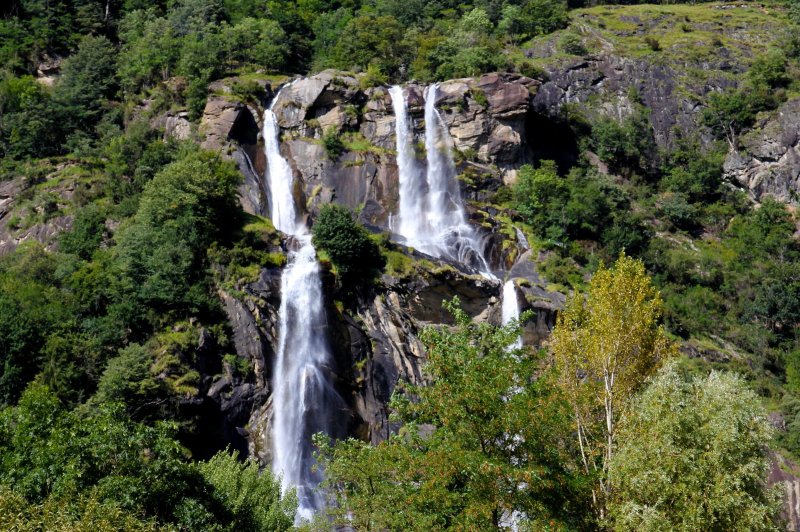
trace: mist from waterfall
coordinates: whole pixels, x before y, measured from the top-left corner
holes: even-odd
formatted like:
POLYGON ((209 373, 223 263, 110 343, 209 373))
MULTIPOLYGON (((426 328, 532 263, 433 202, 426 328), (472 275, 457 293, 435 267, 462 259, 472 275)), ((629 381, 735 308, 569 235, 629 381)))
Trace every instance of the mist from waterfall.
POLYGON ((279 128, 272 108, 264 112, 263 133, 268 170, 267 182, 270 211, 273 223, 277 229, 294 237, 295 249, 289 252, 287 264, 283 272, 281 283, 281 303, 279 311, 279 343, 273 375, 273 402, 272 471, 281 478, 283 493, 296 488, 299 503, 296 523, 308 520, 325 505, 323 497, 316 488, 323 477, 321 471, 311 472, 315 463, 312 451, 311 436, 319 431, 330 434, 335 411, 342 401, 327 379, 325 369, 330 363, 331 357, 326 333, 327 325, 319 266, 308 229, 304 224, 298 223, 293 195, 294 181, 291 167, 279 151, 279 128))
MULTIPOLYGON (((516 288, 513 280, 510 279, 504 283, 502 291, 501 324, 505 326, 513 320, 518 320, 520 315, 519 303, 518 302, 516 288)), ((516 341, 509 348, 517 348, 522 347, 522 338, 518 337, 516 341)))
POLYGON ((461 199, 452 149, 452 139, 435 105, 438 84, 428 86, 425 96, 425 107, 424 111, 426 160, 427 168, 424 173, 415 156, 413 145, 413 131, 408 115, 406 101, 401 87, 395 86, 389 90, 396 119, 397 156, 399 176, 399 210, 397 221, 392 220, 392 230, 404 238, 409 245, 431 256, 448 258, 476 269, 487 277, 493 278, 490 268, 483 255, 481 242, 475 230, 467 223, 461 199))

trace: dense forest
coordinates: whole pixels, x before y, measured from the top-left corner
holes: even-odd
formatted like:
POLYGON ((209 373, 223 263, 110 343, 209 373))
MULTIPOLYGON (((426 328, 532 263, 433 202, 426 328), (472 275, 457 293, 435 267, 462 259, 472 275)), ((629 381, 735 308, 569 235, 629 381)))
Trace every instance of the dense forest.
MULTIPOLYGON (((779 530, 799 523, 785 504, 784 481, 797 488, 800 464, 800 254, 797 169, 778 194, 732 180, 733 154, 755 153, 759 135, 774 135, 799 157, 795 102, 800 96, 800 5, 793 1, 638 4, 551 0, 424 1, 420 0, 11 0, 0 9, 0 528, 10 530, 325 530, 344 525, 360 530, 779 530), (653 96, 645 86, 616 87, 609 100, 569 92, 556 111, 530 110, 523 121, 531 156, 489 160, 476 133, 476 149, 455 149, 454 158, 470 224, 492 234, 494 280, 506 278, 524 250, 547 296, 560 304, 545 342, 517 342, 536 310, 502 324, 443 282, 434 319, 395 320, 399 343, 422 346, 411 379, 396 371, 382 411, 391 430, 379 439, 353 428, 314 436, 314 451, 327 505, 311 520, 295 520, 298 497, 264 461, 248 409, 227 425, 211 391, 235 384, 269 407, 273 362, 241 353, 240 332, 230 301, 238 300, 271 329, 279 328, 277 296, 266 287, 258 305, 253 287, 287 266, 296 243, 267 214, 242 208, 243 166, 229 148, 209 149, 205 133, 214 99, 257 111, 252 143, 264 152, 260 114, 287 82, 326 72, 329 90, 342 95, 340 124, 328 127, 322 114, 293 130, 279 124, 278 140, 307 142, 336 171, 358 171, 374 160, 396 167, 397 148, 380 146, 358 129, 366 114, 391 107, 385 89, 471 78, 467 96, 441 113, 481 113, 500 104, 473 83, 489 72, 525 82, 524 99, 580 69, 603 60, 618 61, 621 77, 646 74, 673 92, 653 96), (694 123, 659 129, 665 111, 655 106, 673 94, 685 98, 694 123), (185 122, 187 134, 167 134, 164 117, 185 122)), ((474 272, 405 247, 394 240, 390 223, 369 223, 365 202, 310 186, 298 203, 317 251, 329 322, 370 331, 369 305, 399 305, 393 297, 445 276, 492 284, 474 272)), ((377 357, 376 338, 340 340, 331 339, 371 353, 333 372, 341 396, 346 374, 357 384, 377 357)), ((430 149, 419 134, 414 147, 421 161, 430 149)), ((778 161, 771 143, 755 163, 778 161)), ((611 78, 607 75, 587 84, 592 90, 611 78)), ((518 278, 516 291, 537 283, 518 278)))

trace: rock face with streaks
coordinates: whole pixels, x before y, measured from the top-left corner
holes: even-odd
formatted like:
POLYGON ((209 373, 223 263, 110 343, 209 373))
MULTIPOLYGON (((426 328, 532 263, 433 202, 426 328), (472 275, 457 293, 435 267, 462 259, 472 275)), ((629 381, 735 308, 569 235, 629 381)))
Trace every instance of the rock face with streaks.
POLYGON ((768 196, 780 201, 797 205, 800 200, 800 99, 792 99, 783 104, 776 113, 739 138, 739 146, 735 149, 731 149, 724 163, 725 176, 731 182, 745 189, 756 201, 768 196))

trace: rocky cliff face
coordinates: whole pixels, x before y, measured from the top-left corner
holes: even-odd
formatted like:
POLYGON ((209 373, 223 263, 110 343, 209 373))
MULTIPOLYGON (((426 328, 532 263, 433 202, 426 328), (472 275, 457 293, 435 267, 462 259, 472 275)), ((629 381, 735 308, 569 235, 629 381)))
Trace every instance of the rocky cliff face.
MULTIPOLYGON (((399 379, 418 384, 423 378, 424 349, 417 336, 422 326, 449 321, 441 302, 458 295, 465 310, 477 320, 500 321, 500 285, 456 264, 439 261, 399 246, 409 264, 407 271, 383 276, 374 286, 364 288, 355 299, 341 296, 330 278, 326 284, 329 335, 334 358, 328 371, 350 410, 341 415, 342 431, 376 443, 389 435, 387 403, 399 379)), ((390 218, 397 210, 399 183, 395 155, 394 114, 386 87, 362 88, 355 77, 329 70, 313 77, 298 79, 275 91, 265 85, 262 105, 269 101, 281 128, 281 149, 295 173, 295 201, 310 225, 324 203, 337 202, 358 211, 361 221, 375 231, 389 231, 390 218), (336 133, 341 143, 341 152, 326 150, 323 137, 336 133)), ((540 345, 554 325, 556 310, 563 305, 564 295, 547 291, 534 266, 535 257, 527 248, 524 236, 501 224, 482 204, 503 181, 513 180, 520 165, 534 161, 526 132, 532 102, 541 82, 520 76, 492 74, 476 79, 453 80, 441 84, 437 104, 455 143, 463 192, 472 221, 484 232, 487 256, 502 277, 507 270, 516 279, 523 310, 532 309, 536 318, 526 325, 524 337, 530 345, 540 345)), ((280 304, 279 272, 264 269, 258 281, 221 296, 233 327, 237 352, 255 370, 254 380, 237 382, 223 375, 209 392, 247 436, 250 453, 269 463, 272 408, 270 397, 271 366, 277 343, 277 310, 280 304), (242 410, 250 411, 246 424, 242 422, 242 410)), ((234 101, 223 91, 208 101, 200 128, 205 146, 235 160, 246 179, 239 192, 243 207, 251 213, 267 215, 261 120, 263 108, 234 101)), ((416 138, 423 145, 424 86, 410 84, 406 88, 416 138)))
POLYGON ((732 147, 725 161, 724 168, 726 178, 732 183, 742 187, 756 200, 769 196, 781 201, 796 205, 800 202, 800 99, 794 99, 786 102, 771 116, 762 120, 754 129, 741 136, 737 147, 732 147))

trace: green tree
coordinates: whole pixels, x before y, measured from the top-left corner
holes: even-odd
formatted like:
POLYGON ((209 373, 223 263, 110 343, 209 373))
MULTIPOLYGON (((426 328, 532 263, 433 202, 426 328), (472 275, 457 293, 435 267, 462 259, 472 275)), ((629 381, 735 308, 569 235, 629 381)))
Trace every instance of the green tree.
POLYGON ((97 393, 94 400, 97 404, 116 403, 125 405, 131 415, 138 415, 141 420, 147 412, 142 412, 142 408, 152 407, 159 402, 162 386, 155 378, 151 371, 154 361, 154 356, 144 347, 137 344, 132 344, 119 351, 117 356, 109 360, 98 384, 97 393))
POLYGON ((225 53, 228 60, 237 63, 247 63, 271 70, 280 70, 284 67, 288 50, 285 33, 278 23, 269 19, 246 18, 232 26, 226 26, 222 32, 222 39, 225 53))
MULTIPOLYGON (((107 518, 120 523, 130 522, 134 527, 151 528, 148 524, 125 518, 124 514, 142 517, 163 528, 189 530, 285 530, 291 527, 295 501, 290 497, 282 501, 278 484, 268 473, 260 475, 254 463, 239 464, 232 456, 222 452, 207 463, 193 464, 187 460, 185 451, 175 439, 175 425, 161 422, 149 426, 131 421, 119 405, 112 403, 82 407, 73 411, 66 410, 46 386, 34 382, 24 392, 17 406, 0 411, 0 485, 11 489, 16 495, 6 499, 0 487, 0 505, 13 504, 25 511, 19 497, 36 506, 27 509, 34 514, 61 503, 83 526, 88 526, 85 520, 102 522, 97 514, 99 505, 108 511, 107 518)), ((53 529, 67 517, 57 511, 42 516, 44 529, 53 529)), ((0 523, 8 517, 0 515, 0 523)))
POLYGON ((353 16, 352 10, 347 8, 342 7, 334 11, 320 14, 315 20, 313 29, 314 35, 313 47, 314 53, 313 63, 315 66, 315 70, 321 70, 332 63, 335 59, 333 56, 339 38, 344 32, 345 27, 352 20, 353 16))
POLYGON ((524 221, 537 229, 542 235, 553 236, 557 238, 565 236, 565 221, 563 217, 563 206, 568 202, 570 191, 565 180, 558 175, 555 161, 541 161, 539 168, 534 169, 531 165, 524 165, 519 169, 518 179, 513 189, 513 196, 516 209, 524 221))
POLYGON ((67 108, 68 115, 73 117, 74 123, 70 125, 75 128, 89 128, 97 121, 108 100, 113 97, 116 91, 116 50, 110 41, 104 37, 87 36, 81 41, 77 51, 64 62, 60 79, 55 88, 54 98, 67 108))
POLYGON ((147 521, 140 519, 113 503, 99 501, 94 493, 84 494, 68 500, 52 497, 39 504, 31 504, 23 497, 5 487, 0 487, 0 526, 3 530, 26 531, 45 530, 53 532, 109 532, 122 529, 127 532, 156 532, 159 528, 153 520, 147 521))
POLYGON ((69 329, 74 319, 69 306, 69 299, 57 288, 56 270, 58 266, 57 258, 46 252, 38 243, 31 243, 19 247, 13 254, 0 259, 0 403, 13 404, 25 387, 41 369, 44 361, 44 351, 51 336, 62 333, 69 329))
POLYGON ((14 159, 20 159, 28 157, 42 157, 60 153, 63 140, 63 130, 61 120, 62 109, 54 104, 50 92, 43 87, 31 75, 19 78, 11 77, 0 79, 0 155, 14 159))
POLYGON ((104 234, 106 217, 103 209, 94 204, 83 206, 76 215, 71 229, 61 234, 59 238, 59 251, 74 254, 85 260, 90 260, 93 252, 98 249, 104 234))
POLYGON ((313 241, 314 245, 328 255, 340 276, 343 285, 349 285, 358 279, 362 282, 368 281, 384 264, 384 260, 377 245, 371 240, 368 232, 356 222, 350 210, 336 204, 327 204, 322 207, 312 229, 313 241))
POLYGON ((566 469, 561 436, 566 413, 562 404, 553 394, 548 378, 540 374, 541 359, 526 349, 510 348, 521 333, 517 323, 500 328, 485 323, 475 324, 458 306, 457 299, 446 305, 455 318, 455 328, 428 327, 420 337, 428 349, 427 385, 406 387, 402 395, 395 393, 392 402, 395 418, 404 425, 398 434, 375 446, 352 439, 322 446, 327 481, 338 501, 331 511, 337 521, 360 530, 499 530, 515 510, 523 513, 532 529, 580 522, 580 480, 566 469))
POLYGON ((631 399, 664 360, 675 353, 675 348, 668 340, 659 322, 662 306, 660 294, 652 285, 642 263, 622 254, 612 269, 600 268, 591 279, 586 296, 578 294, 571 299, 559 317, 551 339, 551 346, 559 376, 559 382, 571 406, 581 460, 586 475, 593 476, 595 484, 592 490, 593 505, 600 521, 606 518, 606 504, 609 493, 608 471, 618 439, 617 434, 618 425, 625 415, 631 399))
POLYGON ((724 92, 714 92, 709 95, 706 108, 701 112, 702 123, 710 129, 718 138, 726 140, 731 147, 738 148, 738 137, 743 130, 753 125, 759 112, 777 107, 778 101, 774 92, 766 83, 751 84, 739 89, 729 89, 724 92))
POLYGON ((436 75, 438 79, 449 79, 457 77, 474 76, 497 69, 502 63, 499 42, 492 37, 493 25, 485 10, 476 8, 464 14, 455 26, 449 37, 443 41, 432 51, 431 58, 436 66, 436 75))
POLYGON ((292 493, 282 499, 280 483, 272 475, 269 470, 259 471, 259 464, 251 458, 241 463, 234 454, 226 451, 221 451, 208 461, 199 463, 200 472, 213 489, 213 496, 233 515, 230 530, 253 532, 264 531, 282 531, 292 529, 297 503, 292 493))
POLYGON ((623 173, 627 175, 649 171, 648 163, 654 159, 655 145, 652 129, 649 118, 649 110, 640 104, 636 104, 634 113, 620 121, 605 117, 597 121, 592 127, 592 141, 598 156, 607 163, 612 171, 623 173))
POLYGON ((771 429, 759 397, 748 389, 746 383, 735 375, 712 372, 706 377, 685 378, 675 365, 671 364, 664 368, 648 387, 637 397, 635 405, 620 426, 618 436, 619 446, 609 465, 608 479, 611 487, 609 514, 615 530, 734 531, 781 531, 777 518, 780 507, 779 487, 773 490, 766 486, 769 467, 768 446, 771 441, 771 429))
POLYGON ((537 35, 550 33, 566 26, 568 22, 567 3, 562 0, 527 0, 523 5, 523 11, 527 28, 528 35, 532 37, 537 35))
POLYGON ((333 66, 345 69, 356 67, 365 71, 371 63, 375 63, 384 72, 391 77, 396 76, 402 64, 407 62, 407 52, 404 38, 405 30, 396 19, 390 16, 363 15, 354 18, 349 21, 340 35, 336 46, 332 53, 333 66))
POLYGON ((158 17, 152 8, 146 11, 140 10, 133 11, 125 16, 120 25, 120 34, 121 48, 118 62, 119 66, 118 72, 123 88, 129 92, 135 93, 141 88, 169 78, 179 59, 180 43, 168 19, 158 17))
POLYGON ((688 140, 684 139, 679 141, 678 146, 668 154, 661 182, 662 187, 671 192, 687 194, 692 201, 707 201, 717 197, 722 181, 722 164, 726 153, 717 146, 713 146, 708 150, 704 152, 696 139, 688 140))
POLYGON ((136 215, 114 235, 117 242, 115 253, 122 272, 124 289, 117 297, 119 305, 138 305, 137 311, 131 317, 133 326, 144 317, 145 312, 163 315, 175 310, 183 318, 185 312, 202 314, 212 312, 218 304, 210 289, 207 273, 207 249, 215 240, 225 240, 226 228, 234 227, 239 217, 236 201, 236 189, 240 176, 230 164, 209 153, 193 152, 164 168, 146 185, 136 215))

